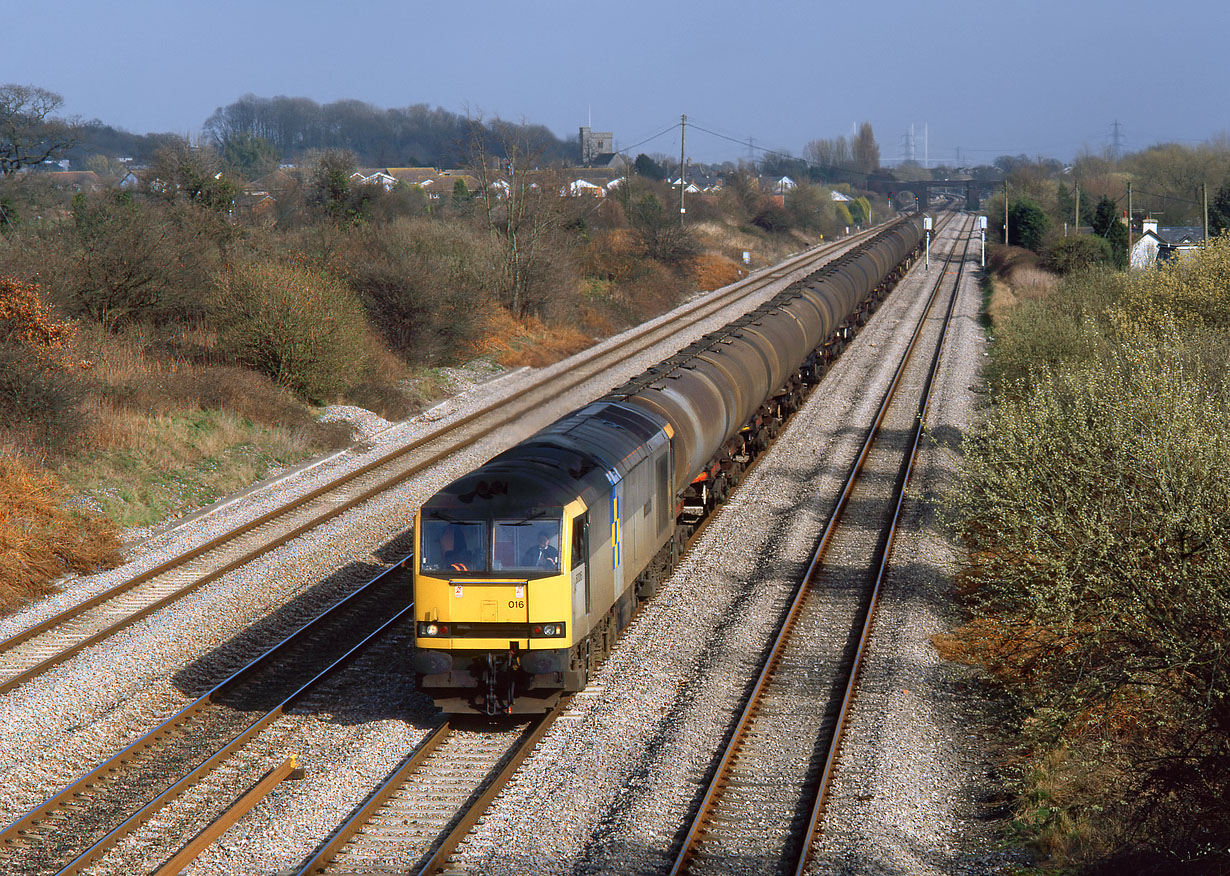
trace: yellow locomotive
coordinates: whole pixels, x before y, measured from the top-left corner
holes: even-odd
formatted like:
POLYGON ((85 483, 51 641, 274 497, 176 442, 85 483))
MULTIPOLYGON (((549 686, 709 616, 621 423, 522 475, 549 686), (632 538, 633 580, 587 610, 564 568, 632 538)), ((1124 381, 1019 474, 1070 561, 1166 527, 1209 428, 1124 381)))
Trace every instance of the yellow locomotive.
POLYGON ((562 690, 581 690, 590 670, 632 616, 640 573, 670 560, 675 508, 668 473, 671 469, 670 426, 649 412, 626 403, 600 402, 579 410, 446 487, 421 507, 417 519, 419 561, 415 577, 419 686, 447 711, 515 712, 544 710, 554 704, 562 690))

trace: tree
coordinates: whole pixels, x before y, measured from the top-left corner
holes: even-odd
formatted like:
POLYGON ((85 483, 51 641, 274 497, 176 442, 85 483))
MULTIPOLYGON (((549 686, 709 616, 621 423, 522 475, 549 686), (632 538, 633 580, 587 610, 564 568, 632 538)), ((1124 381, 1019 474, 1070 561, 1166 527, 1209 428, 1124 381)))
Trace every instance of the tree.
POLYGON ((469 163, 471 173, 479 182, 478 201, 490 235, 501 255, 500 303, 518 318, 542 313, 557 290, 563 271, 559 237, 566 225, 573 220, 579 199, 560 197, 558 193, 567 185, 562 176, 539 169, 543 154, 542 138, 537 128, 511 125, 497 120, 487 125, 473 123, 469 163), (492 138, 491 131, 500 132, 492 138))
POLYGON ((158 194, 171 201, 182 198, 213 213, 226 214, 231 210, 238 188, 221 172, 221 159, 215 151, 207 147, 193 147, 184 139, 158 149, 154 162, 154 181, 152 186, 158 194))
POLYGON ((72 279, 72 306, 79 314, 87 315, 110 328, 128 320, 139 318, 155 310, 175 286, 177 271, 176 247, 169 241, 167 228, 150 209, 143 210, 128 192, 112 191, 92 196, 77 194, 72 201, 72 229, 78 252, 72 279))
POLYGON ((1110 244, 1115 266, 1122 269, 1127 267, 1127 253, 1128 233, 1126 225, 1119 220, 1118 210, 1115 201, 1104 195, 1099 201, 1095 209, 1092 226, 1095 233, 1105 238, 1110 244))
POLYGON ((355 156, 343 150, 332 149, 322 153, 311 169, 307 190, 309 204, 323 211, 328 218, 338 223, 361 219, 362 203, 356 205, 350 178, 355 169, 355 156))
POLYGON ((63 98, 58 94, 39 87, 11 83, 0 86, 0 176, 9 177, 22 168, 60 157, 76 143, 77 127, 76 123, 51 117, 62 106, 63 98))
POLYGON ((804 148, 804 156, 814 164, 822 168, 849 167, 853 162, 853 157, 850 149, 850 145, 844 136, 840 136, 834 139, 821 139, 810 141, 804 148))
POLYGON ((698 247, 692 233, 678 221, 678 214, 666 209, 653 192, 645 192, 635 197, 630 196, 625 210, 629 224, 636 233, 648 256, 665 264, 679 264, 697 255, 698 247))
POLYGON ((865 121, 860 126, 852 145, 852 155, 856 168, 863 173, 870 173, 878 169, 880 165, 880 154, 878 145, 875 140, 871 124, 865 121))
POLYGON ((281 150, 269 140, 244 132, 238 132, 227 139, 222 150, 222 158, 226 165, 245 179, 256 179, 270 173, 277 168, 281 159, 281 150))
POLYGON ((666 178, 666 173, 662 166, 648 155, 641 153, 636 158, 633 166, 636 173, 649 179, 656 181, 660 181, 666 178))
POLYGON ((1098 265, 1110 265, 1113 260, 1110 244, 1105 238, 1095 235, 1078 234, 1070 237, 1060 238, 1048 247, 1046 263, 1048 267, 1060 274, 1072 273, 1098 265))
POLYGON ((1226 181, 1216 192, 1209 206, 1208 218, 1210 236, 1216 236, 1230 229, 1230 180, 1226 181))
POLYGON ((1009 209, 1009 243, 1025 247, 1036 252, 1041 252, 1045 234, 1050 226, 1050 219, 1037 204, 1026 198, 1020 198, 1011 202, 1009 209))

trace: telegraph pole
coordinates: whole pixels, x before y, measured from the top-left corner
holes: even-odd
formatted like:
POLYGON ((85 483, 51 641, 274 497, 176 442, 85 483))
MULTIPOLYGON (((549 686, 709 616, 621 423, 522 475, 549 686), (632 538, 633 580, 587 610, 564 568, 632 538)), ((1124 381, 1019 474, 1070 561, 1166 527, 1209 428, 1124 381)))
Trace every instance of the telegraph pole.
POLYGON ((1204 239, 1207 243, 1209 237, 1208 206, 1207 199, 1207 183, 1202 183, 1203 226, 1204 235, 1204 239))
POLYGON ((1004 245, 1009 246, 1009 213, 1008 190, 1008 184, 1005 178, 1003 186, 1005 200, 1004 239, 1004 245))
POLYGON ((1127 215, 1127 229, 1128 233, 1127 242, 1127 253, 1129 261, 1129 269, 1131 266, 1132 233, 1131 223, 1132 219, 1132 184, 1129 180, 1127 184, 1127 204, 1128 208, 1127 215))
POLYGON ((1080 194, 1079 183, 1075 183, 1075 203, 1074 228, 1074 234, 1079 234, 1080 220, 1080 194))
POLYGON ((681 115, 681 148, 680 171, 680 225, 683 226, 684 222, 685 208, 684 199, 686 183, 685 178, 685 148, 686 114, 681 115))

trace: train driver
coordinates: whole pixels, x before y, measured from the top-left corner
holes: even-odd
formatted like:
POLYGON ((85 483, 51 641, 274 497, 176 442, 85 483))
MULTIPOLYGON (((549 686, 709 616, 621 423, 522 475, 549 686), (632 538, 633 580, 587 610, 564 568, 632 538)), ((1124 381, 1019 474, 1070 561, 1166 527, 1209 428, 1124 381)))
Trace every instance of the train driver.
POLYGON ((444 531, 441 537, 440 544, 444 565, 457 571, 466 571, 473 563, 473 559, 469 550, 464 531, 460 526, 450 525, 444 531))
POLYGON ((558 550, 550 544, 550 535, 544 531, 539 531, 537 539, 537 545, 529 549, 524 555, 522 566, 528 568, 557 569, 559 562, 558 550))

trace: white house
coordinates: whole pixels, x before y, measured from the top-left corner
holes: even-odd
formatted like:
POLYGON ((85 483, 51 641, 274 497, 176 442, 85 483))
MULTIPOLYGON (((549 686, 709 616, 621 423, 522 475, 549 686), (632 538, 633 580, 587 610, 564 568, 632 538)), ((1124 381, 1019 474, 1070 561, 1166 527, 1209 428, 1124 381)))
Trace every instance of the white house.
POLYGON ((585 179, 576 179, 570 183, 566 191, 560 194, 568 194, 574 197, 583 195, 587 195, 600 198, 606 196, 606 191, 604 187, 593 183, 585 179))
POLYGON ((1203 240, 1203 228, 1190 226, 1159 227, 1156 220, 1150 217, 1143 220, 1141 236, 1133 242, 1129 257, 1130 267, 1134 269, 1153 267, 1169 259, 1182 257, 1198 248, 1203 240))

